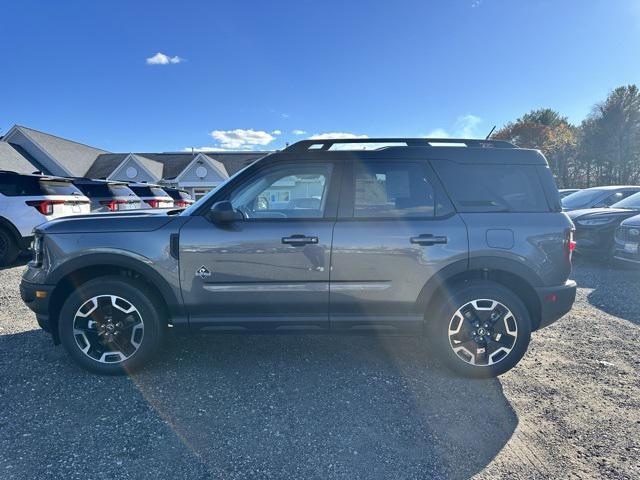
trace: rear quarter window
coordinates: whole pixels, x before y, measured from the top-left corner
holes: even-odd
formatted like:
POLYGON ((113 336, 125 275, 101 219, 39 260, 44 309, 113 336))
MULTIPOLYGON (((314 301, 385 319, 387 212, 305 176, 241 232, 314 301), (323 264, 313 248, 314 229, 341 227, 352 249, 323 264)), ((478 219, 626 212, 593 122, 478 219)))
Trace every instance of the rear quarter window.
POLYGON ((542 183, 539 176, 535 165, 473 164, 459 164, 452 161, 433 161, 432 163, 445 188, 456 208, 460 212, 546 212, 550 210, 542 183))

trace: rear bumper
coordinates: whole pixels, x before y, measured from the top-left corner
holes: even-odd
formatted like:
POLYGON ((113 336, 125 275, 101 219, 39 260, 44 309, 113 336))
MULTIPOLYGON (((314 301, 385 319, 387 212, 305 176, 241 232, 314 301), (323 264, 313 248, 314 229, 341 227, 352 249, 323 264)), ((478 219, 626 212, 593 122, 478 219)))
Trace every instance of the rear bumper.
POLYGON ((43 330, 50 332, 49 323, 49 307, 51 294, 56 285, 48 285, 32 283, 22 280, 20 284, 20 293, 23 301, 36 315, 38 323, 43 330))
POLYGON ((553 323, 570 311, 575 301, 577 286, 576 282, 572 280, 568 280, 563 285, 552 287, 546 287, 536 288, 536 292, 538 296, 541 308, 540 311, 540 321, 537 329, 543 328, 553 323))

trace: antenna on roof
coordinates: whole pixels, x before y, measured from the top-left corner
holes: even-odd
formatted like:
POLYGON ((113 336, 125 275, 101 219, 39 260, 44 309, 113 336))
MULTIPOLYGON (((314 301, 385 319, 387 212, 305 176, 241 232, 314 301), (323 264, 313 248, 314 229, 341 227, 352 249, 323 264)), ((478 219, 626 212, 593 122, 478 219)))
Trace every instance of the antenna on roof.
POLYGON ((485 140, 489 140, 489 139, 496 128, 496 126, 495 124, 489 133, 486 137, 485 140))
POLYGON ((191 150, 192 156, 194 156, 195 155, 194 151, 194 147, 192 145, 191 150))

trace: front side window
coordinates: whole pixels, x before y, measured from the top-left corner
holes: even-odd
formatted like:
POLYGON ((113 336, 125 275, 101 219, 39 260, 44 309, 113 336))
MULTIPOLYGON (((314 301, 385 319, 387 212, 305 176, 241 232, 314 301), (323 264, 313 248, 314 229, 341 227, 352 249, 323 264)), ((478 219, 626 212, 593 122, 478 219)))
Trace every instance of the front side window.
POLYGON ((234 208, 242 212, 246 218, 321 218, 324 214, 328 186, 330 179, 331 165, 289 165, 287 166, 274 166, 266 169, 259 173, 247 182, 231 193, 230 200, 234 208))
POLYGON ((419 163, 399 162, 362 162, 355 165, 355 182, 354 217, 384 218, 389 217, 433 217, 435 210, 435 192, 425 173, 425 166, 419 163))

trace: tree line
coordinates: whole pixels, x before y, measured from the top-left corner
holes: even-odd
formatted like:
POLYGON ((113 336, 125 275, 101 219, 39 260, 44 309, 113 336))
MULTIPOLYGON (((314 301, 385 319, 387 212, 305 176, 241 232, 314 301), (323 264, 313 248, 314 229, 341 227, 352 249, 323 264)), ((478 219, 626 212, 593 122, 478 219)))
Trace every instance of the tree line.
POLYGON ((640 184, 640 92, 636 85, 620 86, 613 90, 604 101, 594 105, 589 115, 577 126, 570 123, 567 118, 555 110, 547 108, 534 110, 507 124, 490 137, 509 141, 520 147, 540 149, 545 155, 556 178, 559 188, 581 188, 604 185, 625 184, 640 184))

